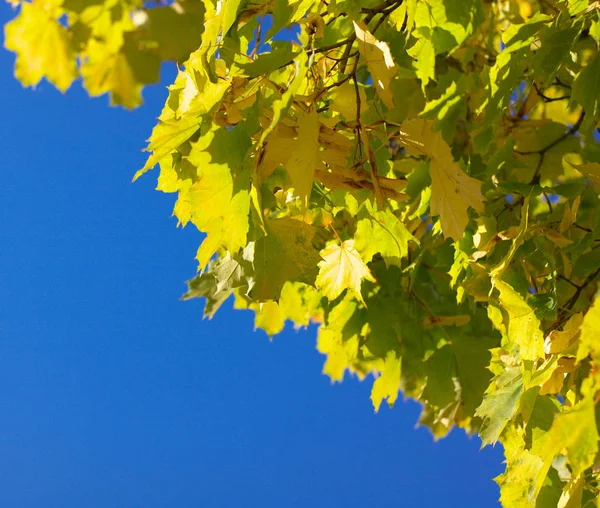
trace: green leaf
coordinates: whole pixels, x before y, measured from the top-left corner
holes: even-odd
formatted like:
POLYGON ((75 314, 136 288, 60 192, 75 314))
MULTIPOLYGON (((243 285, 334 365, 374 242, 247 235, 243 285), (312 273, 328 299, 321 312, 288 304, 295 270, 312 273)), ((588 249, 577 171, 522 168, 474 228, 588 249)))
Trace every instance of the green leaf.
POLYGON ((483 419, 483 423, 479 432, 482 441, 482 445, 492 444, 497 442, 508 421, 512 419, 517 410, 521 396, 523 392, 523 386, 522 377, 513 371, 513 377, 507 381, 505 377, 501 379, 502 385, 485 395, 481 404, 477 409, 475 414, 483 419))
POLYGON ((541 41, 541 48, 536 52, 532 62, 532 67, 536 69, 536 73, 542 83, 543 87, 548 86, 561 66, 569 56, 571 49, 579 34, 581 28, 578 24, 564 29, 558 29, 554 27, 548 27, 544 28, 540 35, 541 41))
POLYGON ((387 266, 396 265, 401 267, 401 259, 408 255, 408 242, 419 242, 408 230, 406 226, 388 209, 383 211, 365 211, 358 222, 355 237, 355 247, 365 262, 370 262, 376 254, 381 254, 387 266))
POLYGON ((327 357, 323 370, 333 381, 341 381, 347 371, 360 380, 375 374, 371 397, 376 411, 386 399, 390 407, 401 394, 417 401, 423 409, 419 420, 439 439, 456 426, 480 434, 483 444, 502 442, 507 470, 498 479, 502 504, 511 508, 571 507, 593 503, 596 490, 597 428, 595 403, 600 397, 598 270, 600 259, 600 150, 595 133, 600 113, 600 25, 594 5, 581 0, 496 2, 477 0, 349 0, 199 1, 145 2, 138 0, 14 0, 15 18, 6 25, 5 47, 16 53, 15 75, 28 87, 45 78, 64 91, 79 75, 89 96, 109 94, 111 103, 131 108, 141 105, 143 86, 157 81, 164 61, 177 61, 177 73, 148 144, 149 159, 135 177, 160 164, 157 190, 177 194, 173 214, 180 225, 194 224, 203 236, 196 255, 201 273, 190 281, 184 300, 202 296, 209 317, 233 294, 235 308, 255 311, 255 325, 271 336, 282 331, 289 320, 298 328, 318 324, 317 349, 327 357))
POLYGON ((592 118, 597 118, 600 114, 600 99, 597 94, 590 93, 591 90, 597 90, 600 85, 600 53, 597 53, 595 57, 577 75, 574 81, 571 96, 571 101, 581 105, 584 109, 587 115, 592 118))
POLYGON ((258 240, 255 245, 254 263, 255 269, 255 285, 252 292, 252 297, 258 301, 273 300, 279 300, 282 289, 287 281, 301 282, 307 284, 314 284, 318 270, 318 265, 320 258, 317 250, 313 247, 312 242, 318 229, 300 220, 288 218, 266 221, 267 235, 258 240))
POLYGON ((250 77, 255 77, 267 74, 271 72, 275 71, 293 59, 295 55, 293 47, 289 42, 281 41, 274 41, 271 45, 271 51, 269 52, 260 54, 255 60, 248 62, 244 60, 238 64, 243 71, 244 74, 250 77))

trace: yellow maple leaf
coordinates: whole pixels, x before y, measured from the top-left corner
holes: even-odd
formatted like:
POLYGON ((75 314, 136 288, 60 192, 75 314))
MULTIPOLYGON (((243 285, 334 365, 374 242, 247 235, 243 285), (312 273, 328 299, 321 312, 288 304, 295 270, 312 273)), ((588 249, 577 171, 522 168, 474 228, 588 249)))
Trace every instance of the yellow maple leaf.
POLYGON ((378 412, 380 406, 385 398, 389 406, 392 408, 397 399, 400 386, 401 362, 401 358, 397 355, 395 351, 388 351, 382 366, 381 374, 374 382, 371 393, 371 399, 374 406, 375 412, 378 412))
POLYGON ((376 87, 378 94, 384 103, 389 108, 394 108, 393 96, 390 88, 390 84, 397 72, 396 67, 389 48, 387 44, 375 38, 369 31, 368 27, 362 22, 353 21, 353 23, 360 53, 366 61, 376 87))
POLYGON ((505 312, 504 319, 504 323, 506 326, 506 337, 509 343, 519 345, 521 358, 534 361, 545 357, 543 332, 540 327, 540 322, 534 311, 520 294, 515 291, 512 286, 500 280, 496 279, 493 284, 499 292, 499 301, 502 308, 505 312))
MULTIPOLYGON (((332 102, 331 101, 330 109, 343 115, 346 120, 351 121, 355 120, 357 116, 357 105, 356 90, 352 83, 346 82, 334 90, 331 96, 332 102)), ((359 87, 359 94, 361 110, 361 115, 367 108, 367 97, 363 87, 359 87)))
POLYGON ((340 245, 332 244, 323 249, 320 254, 323 259, 319 264, 319 272, 315 284, 329 300, 334 300, 346 289, 350 290, 360 301, 364 303, 361 293, 362 278, 374 282, 376 282, 369 269, 361 258, 359 253, 354 247, 354 240, 346 240, 340 245))
POLYGON ((484 207, 483 202, 485 198, 481 192, 482 182, 467 175, 454 160, 449 147, 440 133, 433 130, 434 121, 429 120, 417 119, 403 122, 400 134, 409 151, 427 155, 430 159, 431 193, 431 200, 430 209, 432 215, 439 215, 443 234, 447 238, 458 240, 462 237, 469 220, 468 211, 469 206, 477 211, 483 211, 484 207))
POLYGON ((577 165, 572 165, 580 172, 593 184, 596 189, 600 189, 600 163, 593 162, 577 165))
POLYGON ((77 76, 76 56, 72 46, 70 33, 55 18, 62 13, 53 9, 47 9, 42 5, 23 2, 21 6, 21 11, 18 17, 5 26, 5 47, 18 54, 15 66, 15 75, 24 86, 36 86, 44 77, 64 93, 77 76))
POLYGON ((285 325, 285 318, 277 302, 271 301, 267 301, 256 305, 255 329, 260 328, 262 329, 271 337, 281 332, 285 325))
POLYGON ((600 347, 598 339, 600 335, 600 295, 597 295, 593 303, 585 315, 580 328, 581 333, 577 355, 577 361, 581 361, 590 354, 596 359, 600 359, 600 347))
POLYGON ((298 136, 294 145, 293 151, 287 163, 286 167, 290 180, 290 185, 295 189, 295 194, 305 202, 310 195, 312 187, 319 149, 319 118, 317 112, 313 112, 301 116, 298 122, 298 136))

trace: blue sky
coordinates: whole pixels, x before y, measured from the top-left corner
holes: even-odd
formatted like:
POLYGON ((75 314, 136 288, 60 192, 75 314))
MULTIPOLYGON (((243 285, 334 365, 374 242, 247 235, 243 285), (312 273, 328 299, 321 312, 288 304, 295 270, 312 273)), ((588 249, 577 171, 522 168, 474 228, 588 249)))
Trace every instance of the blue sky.
MULTIPOLYGON (((146 106, 133 112, 108 107, 108 98, 89 99, 77 84, 64 97, 45 82, 35 90, 24 90, 12 77, 13 56, 0 51, 0 98, 2 155, 0 281, 0 502, 4 508, 51 507, 147 508, 180 507, 477 507, 497 506, 498 489, 491 479, 503 470, 499 448, 479 451, 480 441, 458 432, 435 444, 426 428, 414 429, 420 408, 408 401, 374 415, 369 398, 370 384, 351 379, 334 386, 321 373, 323 358, 315 349, 315 330, 285 332, 271 343, 262 332, 253 332, 252 315, 226 305, 211 322, 201 318, 201 301, 178 301, 196 267, 193 255, 202 236, 192 228, 178 229, 171 215, 173 196, 154 192, 156 173, 150 173, 132 185, 131 176, 144 162, 143 146, 167 93, 164 86, 173 76, 173 68, 165 68, 163 85, 145 89, 146 106)), ((0 20, 3 25, 12 12, 1 3, 0 20)))

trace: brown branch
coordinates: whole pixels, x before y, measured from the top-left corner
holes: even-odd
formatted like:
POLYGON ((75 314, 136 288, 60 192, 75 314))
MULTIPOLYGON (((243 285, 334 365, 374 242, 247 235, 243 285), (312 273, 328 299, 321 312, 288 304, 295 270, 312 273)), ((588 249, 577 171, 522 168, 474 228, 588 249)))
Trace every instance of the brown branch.
POLYGON ((365 7, 361 9, 361 12, 368 14, 376 15, 384 12, 391 8, 394 10, 400 6, 403 2, 403 0, 387 0, 374 7, 370 8, 365 7))
POLYGON ((600 273, 600 267, 599 267, 585 279, 583 283, 579 285, 576 285, 570 281, 566 281, 568 282, 577 288, 572 297, 562 307, 557 319, 545 332, 546 335, 552 331, 561 327, 568 318, 571 313, 572 308, 575 306, 583 291, 600 273))
POLYGON ((255 33, 254 44, 252 51, 249 56, 253 59, 255 57, 258 51, 260 44, 263 20, 265 18, 261 16, 260 21, 257 28, 255 33))
POLYGON ((585 117, 585 111, 582 111, 576 123, 563 134, 553 141, 539 150, 525 151, 514 150, 515 153, 519 155, 526 155, 539 154, 540 158, 537 165, 533 176, 529 184, 530 185, 535 185, 539 184, 540 178, 541 168, 546 152, 547 152, 577 132, 581 126, 585 117))
POLYGON ((354 33, 349 36, 347 40, 345 49, 340 60, 341 64, 340 65, 340 72, 344 75, 346 68, 348 59, 351 52, 353 43, 356 39, 356 34, 354 33))
POLYGON ((580 286, 576 284, 566 277, 560 274, 556 277, 560 280, 562 280, 566 282, 572 286, 577 290, 581 289, 580 288, 580 286))
POLYGON ((541 97, 544 102, 548 103, 562 100, 566 100, 570 99, 571 95, 567 95, 559 97, 550 97, 544 94, 540 88, 539 88, 535 82, 534 81, 533 86, 533 87, 538 95, 539 96, 541 97))
POLYGON ((568 301, 564 306, 566 309, 570 310, 573 308, 580 296, 582 291, 600 274, 600 266, 595 272, 591 273, 577 289, 575 293, 568 301))
MULTIPOLYGON (((344 46, 347 42, 346 39, 330 45, 315 48, 313 51, 314 54, 318 54, 333 50, 344 46)), ((278 70, 283 68, 294 63, 294 58, 278 67, 277 71, 278 70)))
POLYGON ((353 80, 356 98, 357 117, 356 118, 356 130, 358 139, 362 141, 361 139, 364 134, 365 138, 364 143, 367 155, 369 159, 369 164, 372 184, 374 188, 377 204, 380 210, 384 209, 385 204, 384 200, 377 176, 377 168, 375 158, 370 146, 368 134, 363 130, 360 117, 361 105, 360 91, 358 86, 358 82, 356 76, 356 67, 351 75, 353 80))

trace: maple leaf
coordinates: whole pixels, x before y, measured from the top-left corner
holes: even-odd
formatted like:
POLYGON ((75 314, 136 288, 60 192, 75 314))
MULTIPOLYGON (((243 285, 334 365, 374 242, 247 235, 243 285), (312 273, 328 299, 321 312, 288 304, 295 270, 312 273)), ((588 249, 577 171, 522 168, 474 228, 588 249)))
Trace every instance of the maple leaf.
POLYGON ((255 328, 261 328, 271 337, 281 332, 285 325, 285 321, 284 316, 277 302, 271 301, 267 301, 262 303, 258 304, 258 309, 256 313, 255 328))
POLYGON ((381 375, 377 377, 373 385, 371 393, 371 399, 377 413, 384 399, 387 400, 388 405, 392 408, 397 399, 400 386, 401 360, 394 351, 388 351, 381 370, 381 375))
POLYGON ((483 211, 485 198, 481 193, 481 182, 465 174, 454 160, 449 147, 440 134, 433 130, 433 120, 408 120, 402 124, 401 136, 403 140, 411 150, 421 154, 425 154, 430 158, 431 194, 431 201, 430 206, 432 215, 439 215, 444 236, 457 240, 461 238, 469 221, 468 208, 472 208, 479 212, 483 211))
POLYGON ((577 360, 581 361, 591 353, 596 359, 600 359, 600 346, 599 342, 600 328, 600 297, 596 296, 595 300, 584 317, 580 329, 581 333, 577 354, 577 360))
POLYGON ((252 293, 253 298, 260 300, 278 300, 285 283, 291 281, 313 284, 317 275, 317 264, 320 258, 318 252, 312 245, 312 241, 318 229, 302 221, 288 218, 267 221, 265 225, 267 235, 258 240, 255 245, 254 263, 255 269, 255 283, 252 293))
POLYGON ((510 374, 508 371, 501 381, 502 385, 486 394, 481 404, 477 409, 475 414, 483 419, 483 423, 479 432, 483 445, 495 443, 499 438, 508 421, 513 417, 517 410, 518 406, 523 390, 523 384, 522 377, 514 369, 510 374))
POLYGON ((597 488, 591 467, 598 451, 595 406, 600 389, 599 307, 597 293, 600 216, 600 168, 596 130, 600 111, 600 20, 587 0, 565 0, 554 10, 531 0, 520 0, 507 9, 479 0, 407 0, 396 2, 280 0, 266 4, 238 0, 157 2, 86 0, 9 0, 18 13, 6 27, 5 47, 16 53, 15 75, 28 87, 45 78, 63 92, 79 74, 89 95, 109 94, 111 103, 131 109, 141 104, 143 87, 157 80, 162 61, 177 60, 178 70, 148 144, 149 158, 134 179, 159 163, 158 190, 178 194, 173 213, 181 225, 192 222, 205 236, 196 254, 202 272, 190 282, 185 298, 204 297, 209 317, 232 295, 235 307, 254 310, 256 326, 273 336, 291 319, 297 327, 319 322, 317 349, 328 357, 322 371, 337 382, 349 371, 361 379, 378 372, 370 396, 376 411, 385 399, 392 406, 400 391, 424 405, 420 421, 441 438, 455 425, 480 435, 484 444, 503 443, 507 471, 499 477, 502 504, 509 507, 551 505, 571 508, 590 501, 597 488), (300 26, 300 37, 281 40, 281 33, 291 33, 300 26), (340 243, 328 243, 332 230, 340 243), (265 14, 272 26, 262 31, 265 14))
POLYGON ((358 221, 355 237, 355 246, 365 262, 370 262, 375 254, 380 253, 387 266, 394 265, 400 266, 400 260, 408 255, 408 242, 418 243, 417 239, 407 230, 405 226, 388 208, 387 210, 368 213, 358 221))
POLYGON ((390 84, 396 73, 395 64, 388 45, 384 42, 378 40, 370 33, 368 27, 363 23, 352 20, 358 44, 359 51, 365 59, 370 72, 376 85, 378 94, 385 105, 389 108, 394 108, 393 96, 390 88, 390 84))
POLYGON ((286 164, 286 168, 290 179, 290 184, 294 189, 295 193, 302 201, 306 202, 310 194, 317 162, 317 157, 320 147, 319 140, 319 128, 320 122, 317 113, 313 112, 301 116, 298 121, 298 135, 293 146, 293 150, 286 164))
POLYGON ((527 303, 522 296, 517 293, 509 284, 499 280, 495 280, 494 285, 499 292, 499 300, 503 314, 503 318, 506 328, 506 336, 509 343, 518 345, 520 349, 520 354, 523 359, 530 360, 534 360, 544 356, 544 339, 543 334, 540 328, 540 321, 536 316, 534 310, 527 303))
POLYGON ((363 279, 376 282, 369 269, 361 258, 354 246, 354 240, 347 240, 339 244, 332 244, 323 249, 320 253, 322 259, 319 263, 319 273, 316 279, 315 284, 329 300, 334 300, 346 289, 350 290, 362 303, 361 284, 363 279))
POLYGON ((44 6, 39 3, 30 3, 22 2, 20 15, 5 26, 5 47, 18 54, 15 66, 15 75, 24 86, 35 86, 45 77, 64 93, 78 76, 76 61, 76 54, 73 47, 70 32, 55 19, 62 14, 56 9, 44 6))

